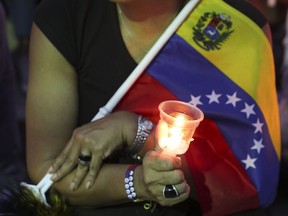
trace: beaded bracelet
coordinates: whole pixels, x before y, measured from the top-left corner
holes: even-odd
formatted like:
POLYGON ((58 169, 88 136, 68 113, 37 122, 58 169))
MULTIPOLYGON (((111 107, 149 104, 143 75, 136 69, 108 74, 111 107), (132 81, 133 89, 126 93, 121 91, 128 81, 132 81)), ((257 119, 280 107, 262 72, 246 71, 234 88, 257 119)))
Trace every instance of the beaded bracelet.
POLYGON ((126 172, 125 177, 125 188, 127 195, 128 198, 133 202, 137 202, 144 201, 139 199, 138 200, 137 195, 134 186, 134 175, 136 167, 140 165, 138 164, 134 164, 130 166, 129 166, 126 172))

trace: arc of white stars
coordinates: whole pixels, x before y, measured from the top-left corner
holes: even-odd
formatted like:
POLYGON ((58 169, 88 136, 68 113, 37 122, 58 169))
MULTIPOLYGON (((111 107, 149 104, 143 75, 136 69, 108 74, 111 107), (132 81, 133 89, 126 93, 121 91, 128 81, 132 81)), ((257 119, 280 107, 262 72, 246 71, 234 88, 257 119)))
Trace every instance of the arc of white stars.
POLYGON ((255 160, 256 162, 257 158, 251 158, 249 154, 248 154, 246 159, 244 160, 240 160, 245 164, 245 168, 246 170, 251 167, 252 168, 256 169, 255 160))
POLYGON ((261 149, 265 147, 262 143, 263 139, 261 139, 258 141, 254 139, 253 142, 254 140, 254 146, 251 147, 252 150, 257 150, 258 154, 260 154, 261 150, 261 149))
MULTIPOLYGON (((247 170, 250 168, 256 169, 256 167, 255 162, 256 162, 258 158, 252 158, 248 153, 246 159, 240 161, 245 164, 245 169, 247 170)), ((242 101, 242 99, 237 97, 237 92, 235 92, 231 95, 226 95, 228 99, 227 98, 226 104, 232 104, 234 108, 235 107, 236 107, 237 102, 242 101)), ((250 105, 246 103, 245 104, 245 108, 240 111, 244 113, 245 113, 247 118, 247 119, 252 115, 256 115, 255 111, 254 110, 255 104, 250 105)), ((263 140, 264 139, 257 140, 253 139, 254 144, 251 148, 251 150, 256 150, 258 154, 260 154, 262 149, 266 147, 262 144, 263 140)), ((212 102, 219 103, 219 98, 223 95, 221 94, 217 94, 213 89, 211 93, 211 94, 206 95, 207 98, 209 98, 209 104, 214 103, 212 102)), ((196 97, 192 95, 191 96, 190 95, 191 99, 188 103, 189 103, 195 106, 202 105, 204 105, 203 104, 200 99, 201 99, 201 95, 196 97)), ((261 120, 257 119, 257 122, 252 124, 255 128, 254 135, 258 132, 262 133, 262 128, 264 124, 259 121, 261 120)))
POLYGON ((252 124, 255 128, 254 134, 256 134, 258 132, 262 133, 262 128, 264 124, 265 123, 261 123, 259 119, 257 119, 257 122, 252 124))
POLYGON ((202 105, 204 104, 200 101, 201 97, 201 96, 194 97, 193 95, 189 96, 191 97, 191 100, 187 103, 189 103, 195 106, 202 105))
POLYGON ((245 108, 242 110, 240 111, 246 113, 247 120, 250 116, 250 115, 255 114, 256 114, 254 110, 254 108, 255 104, 250 105, 250 107, 246 102, 245 104, 245 108))
POLYGON ((235 93, 232 95, 226 95, 228 99, 226 103, 227 104, 231 104, 235 107, 236 107, 236 103, 240 101, 241 101, 241 99, 237 97, 237 92, 233 92, 235 93))
POLYGON ((221 94, 216 94, 214 90, 213 90, 211 94, 209 95, 207 95, 205 96, 209 98, 209 104, 210 104, 214 102, 219 104, 219 98, 223 95, 221 94))

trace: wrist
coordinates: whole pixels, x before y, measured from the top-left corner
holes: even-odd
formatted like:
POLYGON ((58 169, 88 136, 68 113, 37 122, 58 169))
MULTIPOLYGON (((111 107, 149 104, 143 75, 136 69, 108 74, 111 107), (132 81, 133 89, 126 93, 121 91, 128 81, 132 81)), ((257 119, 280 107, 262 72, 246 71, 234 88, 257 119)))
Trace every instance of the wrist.
POLYGON ((131 144, 127 146, 126 150, 126 154, 130 156, 134 156, 137 153, 142 150, 152 130, 154 125, 153 124, 151 121, 140 115, 138 116, 137 125, 137 131, 134 139, 131 144))
POLYGON ((134 172, 134 185, 136 192, 137 190, 137 195, 140 200, 150 200, 150 197, 144 180, 143 173, 143 167, 141 164, 139 167, 138 165, 134 172))
MULTIPOLYGON (((138 192, 136 189, 136 169, 139 165, 140 164, 133 164, 128 167, 125 174, 125 178, 124 180, 125 184, 125 188, 128 199, 133 202, 140 202, 145 200, 140 199, 138 193, 138 192)), ((139 187, 138 188, 139 190, 139 187)))

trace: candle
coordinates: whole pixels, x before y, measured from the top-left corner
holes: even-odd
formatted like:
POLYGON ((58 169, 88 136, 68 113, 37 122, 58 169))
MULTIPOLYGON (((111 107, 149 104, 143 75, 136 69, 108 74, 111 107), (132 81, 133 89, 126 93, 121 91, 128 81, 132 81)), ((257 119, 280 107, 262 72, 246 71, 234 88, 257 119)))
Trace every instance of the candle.
POLYGON ((185 153, 189 147, 190 142, 193 140, 193 135, 199 123, 203 120, 204 116, 203 112, 198 108, 188 103, 183 102, 179 101, 163 101, 159 106, 160 115, 160 119, 157 125, 156 129, 157 149, 161 151, 166 154, 174 156, 185 153))

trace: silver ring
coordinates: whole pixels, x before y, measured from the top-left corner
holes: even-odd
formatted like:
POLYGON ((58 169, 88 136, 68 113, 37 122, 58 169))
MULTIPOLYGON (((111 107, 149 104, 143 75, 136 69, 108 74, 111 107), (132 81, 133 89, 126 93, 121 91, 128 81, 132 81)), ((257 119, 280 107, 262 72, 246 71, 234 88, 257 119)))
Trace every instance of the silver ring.
POLYGON ((179 194, 175 186, 173 185, 166 185, 165 187, 164 185, 163 192, 163 197, 166 198, 174 198, 178 196, 179 196, 179 194))
POLYGON ((78 158, 78 164, 84 166, 89 166, 89 165, 91 161, 92 157, 89 155, 80 154, 78 158))

